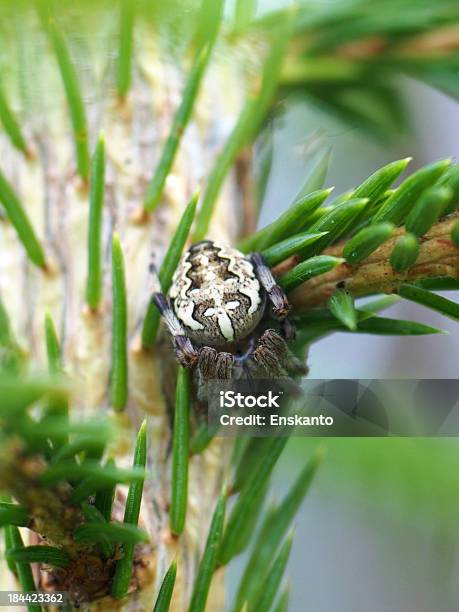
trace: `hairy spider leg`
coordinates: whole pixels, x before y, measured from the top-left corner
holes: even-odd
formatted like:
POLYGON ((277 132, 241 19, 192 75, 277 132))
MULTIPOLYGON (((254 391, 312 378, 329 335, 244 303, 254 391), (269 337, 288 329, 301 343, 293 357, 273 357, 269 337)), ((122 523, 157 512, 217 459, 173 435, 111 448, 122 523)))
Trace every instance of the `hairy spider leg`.
POLYGON ((161 314, 172 337, 175 352, 182 366, 188 368, 194 366, 199 359, 199 353, 190 340, 175 314, 169 301, 163 294, 158 292, 153 294, 152 299, 161 314))
POLYGON ((297 358, 293 354, 288 347, 286 342, 282 336, 273 329, 267 329, 259 339, 256 349, 252 353, 251 358, 260 369, 270 376, 274 376, 283 378, 287 376, 287 372, 291 372, 295 374, 303 374, 307 372, 306 366, 297 358))
POLYGON ((266 264, 261 254, 255 251, 250 258, 255 268, 256 273, 261 284, 265 290, 272 305, 272 313, 274 317, 281 322, 281 329, 286 339, 290 341, 295 339, 296 334, 294 326, 287 317, 291 309, 291 307, 283 290, 277 283, 270 269, 266 264))
POLYGON ((277 283, 270 269, 265 263, 261 254, 256 252, 251 255, 250 259, 255 267, 255 271, 261 284, 265 290, 272 305, 272 312, 275 318, 279 320, 285 319, 290 311, 290 306, 286 296, 282 288, 277 283))
POLYGON ((208 401, 208 384, 209 380, 215 379, 219 380, 232 378, 233 372, 234 358, 232 354, 222 351, 218 351, 212 347, 205 346, 200 349, 198 363, 195 373, 197 384, 197 392, 199 401, 208 401))
POLYGON ((227 352, 218 351, 212 347, 205 346, 200 349, 198 367, 201 374, 204 380, 215 379, 228 379, 232 377, 232 372, 234 360, 233 355, 227 352))

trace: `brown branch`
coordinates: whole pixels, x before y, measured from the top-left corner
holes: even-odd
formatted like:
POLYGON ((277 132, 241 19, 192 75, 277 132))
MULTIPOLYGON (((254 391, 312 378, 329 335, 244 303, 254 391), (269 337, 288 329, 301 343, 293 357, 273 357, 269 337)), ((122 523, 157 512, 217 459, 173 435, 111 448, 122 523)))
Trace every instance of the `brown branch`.
POLYGON ((237 158, 236 163, 236 179, 241 193, 242 203, 242 222, 240 225, 241 239, 256 231, 257 220, 256 207, 254 199, 254 182, 252 170, 252 163, 253 155, 251 147, 246 147, 237 158))
MULTIPOLYGON (((290 293, 289 298, 296 313, 324 305, 337 288, 345 288, 356 297, 379 293, 395 293, 401 283, 432 277, 447 276, 459 279, 459 248, 451 241, 451 229, 459 217, 459 211, 438 222, 421 240, 420 249, 416 265, 402 273, 397 273, 390 265, 389 258, 397 238, 405 233, 404 227, 395 231, 393 237, 358 265, 353 266, 343 263, 330 272, 305 282, 290 293)), ((343 242, 326 250, 324 253, 335 256, 342 256, 343 242)), ((281 265, 286 272, 285 261, 281 265)))

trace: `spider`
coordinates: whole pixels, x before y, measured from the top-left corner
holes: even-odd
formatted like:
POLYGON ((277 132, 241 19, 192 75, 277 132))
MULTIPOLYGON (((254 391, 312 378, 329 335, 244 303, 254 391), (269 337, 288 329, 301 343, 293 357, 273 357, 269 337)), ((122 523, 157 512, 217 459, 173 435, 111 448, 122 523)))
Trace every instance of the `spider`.
POLYGON ((290 306, 286 297, 259 253, 246 256, 237 250, 210 240, 205 240, 191 246, 184 254, 174 274, 171 287, 167 297, 161 293, 154 293, 152 298, 159 310, 171 335, 176 356, 181 365, 187 368, 196 368, 200 380, 260 377, 288 377, 290 373, 305 372, 304 365, 288 350, 287 341, 294 339, 294 329, 288 318, 290 306), (264 329, 263 320, 268 318, 277 321, 278 332, 272 328, 264 329))

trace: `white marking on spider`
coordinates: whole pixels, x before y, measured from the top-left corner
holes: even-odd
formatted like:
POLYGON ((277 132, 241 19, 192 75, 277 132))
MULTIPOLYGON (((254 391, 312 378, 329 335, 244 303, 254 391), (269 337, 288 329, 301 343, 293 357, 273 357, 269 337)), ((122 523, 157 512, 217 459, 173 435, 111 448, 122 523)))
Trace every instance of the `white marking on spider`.
POLYGON ((227 313, 223 309, 219 309, 217 313, 218 320, 218 324, 221 332, 224 338, 228 341, 232 341, 234 338, 234 332, 231 320, 227 313))
POLYGON ((180 303, 180 320, 188 327, 193 330, 204 330, 204 325, 203 325, 193 317, 195 305, 193 302, 188 301, 184 301, 180 303))

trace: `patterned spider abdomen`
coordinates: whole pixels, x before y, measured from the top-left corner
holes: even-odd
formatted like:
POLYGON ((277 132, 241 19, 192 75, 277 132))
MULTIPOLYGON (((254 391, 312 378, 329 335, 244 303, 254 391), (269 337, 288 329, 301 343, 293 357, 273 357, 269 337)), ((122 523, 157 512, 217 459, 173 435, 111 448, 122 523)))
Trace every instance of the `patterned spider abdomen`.
POLYGON ((263 316, 266 298, 265 293, 258 280, 252 264, 241 252, 218 243, 206 240, 193 245, 184 254, 175 272, 169 294, 174 312, 190 338, 201 345, 220 346, 243 339, 254 330, 263 316))

